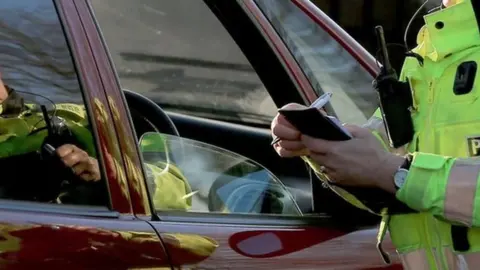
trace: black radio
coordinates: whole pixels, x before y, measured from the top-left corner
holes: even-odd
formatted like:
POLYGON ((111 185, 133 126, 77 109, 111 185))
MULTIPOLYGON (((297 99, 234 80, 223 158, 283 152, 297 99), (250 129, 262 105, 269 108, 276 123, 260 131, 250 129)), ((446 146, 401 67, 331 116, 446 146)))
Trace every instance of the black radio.
POLYGON ((391 147, 396 148, 400 147, 412 141, 414 134, 413 122, 411 116, 411 112, 413 105, 413 99, 409 83, 399 81, 396 72, 391 66, 389 58, 383 30, 382 26, 376 26, 376 32, 381 54, 383 66, 380 72, 374 81, 374 88, 377 92, 384 124, 386 129, 389 141, 391 147))

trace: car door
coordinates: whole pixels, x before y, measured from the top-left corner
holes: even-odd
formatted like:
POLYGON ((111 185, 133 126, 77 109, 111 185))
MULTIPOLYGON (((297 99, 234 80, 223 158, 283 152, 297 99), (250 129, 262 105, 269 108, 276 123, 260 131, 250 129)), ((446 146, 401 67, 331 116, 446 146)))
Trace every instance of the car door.
MULTIPOLYGON (((171 269, 166 253, 158 236, 148 223, 136 218, 128 190, 123 188, 130 179, 123 168, 123 161, 119 156, 120 150, 112 123, 107 119, 111 114, 93 55, 79 15, 79 11, 72 1, 22 1, 6 0, 0 2, 0 65, 2 81, 12 89, 8 97, 13 99, 13 92, 24 100, 26 106, 45 106, 48 116, 42 117, 39 111, 32 110, 24 111, 24 118, 7 116, 8 100, 3 103, 1 151, 0 165, 2 169, 0 208, 0 269, 137 269, 142 268, 171 269), (38 157, 35 139, 23 141, 24 135, 37 138, 41 142, 45 136, 46 121, 54 120, 53 129, 60 123, 66 123, 70 129, 81 132, 86 144, 78 144, 80 151, 89 152, 91 160, 101 168, 101 179, 91 183, 78 183, 78 189, 63 189, 55 180, 64 168, 57 163, 51 168, 38 157), (52 192, 58 188, 66 193, 52 192), (32 124, 25 130, 25 123, 32 124), (90 199, 89 192, 96 192, 90 199), (79 126, 71 129, 70 124, 79 126)), ((72 181, 67 186, 72 187, 72 181)))
MULTIPOLYGON (((156 220, 150 221, 162 238, 174 268, 221 269, 372 269, 384 267, 375 245, 376 229, 350 206, 324 190, 312 210, 311 183, 318 182, 310 177, 301 161, 279 159, 270 146, 269 123, 277 107, 289 102, 310 103, 323 91, 336 91, 331 112, 347 121, 363 122, 375 107, 367 102, 373 98, 365 86, 375 71, 365 51, 338 29, 331 29, 336 25, 305 1, 174 1, 107 1, 91 0, 92 8, 117 70, 121 86, 142 94, 165 108, 180 132, 181 138, 162 134, 157 139, 166 140, 173 152, 170 160, 182 160, 161 171, 173 169, 175 185, 167 187, 161 176, 148 185, 156 220), (287 22, 292 26, 305 27, 292 31, 300 33, 302 29, 307 38, 288 40, 291 30, 278 27, 287 22), (312 33, 321 37, 318 51, 310 51, 314 63, 301 58, 315 40, 312 33), (346 91, 356 80, 361 88, 360 98, 346 91), (165 201, 179 191, 178 186, 188 191, 174 203, 165 201), (303 192, 308 201, 302 206, 303 192), (329 214, 340 211, 336 218, 329 214), (346 83, 337 87, 336 82, 346 83), (257 95, 253 101, 247 98, 257 95), (277 3, 280 10, 273 9, 277 3), (314 62, 318 59, 328 62, 314 62)), ((154 163, 165 163, 166 156, 142 150, 144 161, 154 163)), ((147 176, 155 175, 155 171, 145 168, 147 176)), ((391 268, 399 267, 397 259, 393 257, 395 264, 391 268)), ((386 248, 392 250, 387 240, 386 248)))

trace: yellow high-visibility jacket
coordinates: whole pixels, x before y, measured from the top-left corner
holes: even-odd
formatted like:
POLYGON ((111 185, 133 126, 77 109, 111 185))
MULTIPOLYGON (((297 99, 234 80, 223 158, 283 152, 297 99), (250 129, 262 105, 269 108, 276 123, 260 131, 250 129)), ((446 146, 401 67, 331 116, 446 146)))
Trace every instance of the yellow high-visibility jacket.
MULTIPOLYGON (((480 62, 480 0, 465 0, 452 6, 424 16, 425 24, 417 38, 418 45, 413 51, 422 57, 424 61, 420 61, 414 57, 407 57, 400 76, 401 80, 410 82, 414 103, 414 110, 412 114, 415 130, 414 138, 409 145, 401 149, 388 149, 398 154, 405 153, 413 153, 413 160, 404 186, 397 192, 396 197, 418 213, 391 215, 388 225, 391 238, 407 269, 477 269, 480 264, 480 189, 479 181, 480 169, 480 79, 478 67, 474 73, 475 78, 472 90, 466 93, 455 93, 456 82, 465 76, 465 65, 476 68, 480 62)), ((372 129, 376 136, 386 141, 385 130, 378 110, 366 126, 372 129)), ((349 194, 344 198, 358 206, 358 202, 349 194)))

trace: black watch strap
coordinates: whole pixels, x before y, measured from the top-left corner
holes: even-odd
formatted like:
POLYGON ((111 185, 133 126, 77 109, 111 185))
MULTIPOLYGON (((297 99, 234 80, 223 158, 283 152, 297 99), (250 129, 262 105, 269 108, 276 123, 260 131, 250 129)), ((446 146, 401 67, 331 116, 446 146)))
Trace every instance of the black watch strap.
POLYGON ((414 157, 410 154, 408 154, 405 156, 405 160, 404 162, 400 167, 400 168, 408 170, 410 169, 413 158, 414 157))

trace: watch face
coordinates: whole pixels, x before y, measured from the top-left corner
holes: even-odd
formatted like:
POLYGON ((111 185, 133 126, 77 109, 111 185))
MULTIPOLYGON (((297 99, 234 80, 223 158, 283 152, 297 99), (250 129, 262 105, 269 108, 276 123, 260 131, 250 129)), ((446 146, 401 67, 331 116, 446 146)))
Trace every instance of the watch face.
POLYGON ((408 170, 404 169, 400 168, 402 169, 398 169, 394 176, 394 182, 397 187, 398 188, 404 187, 403 186, 406 180, 408 174, 408 170))

